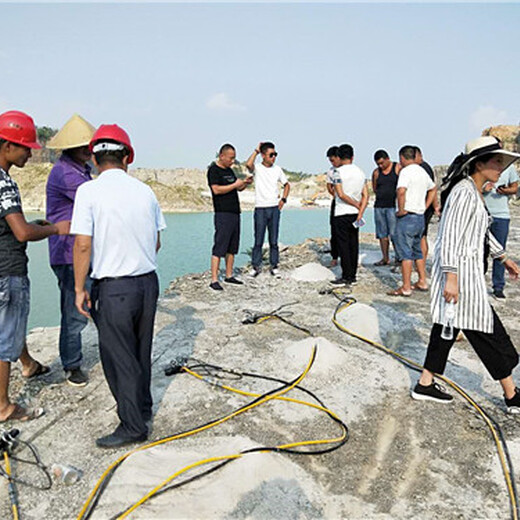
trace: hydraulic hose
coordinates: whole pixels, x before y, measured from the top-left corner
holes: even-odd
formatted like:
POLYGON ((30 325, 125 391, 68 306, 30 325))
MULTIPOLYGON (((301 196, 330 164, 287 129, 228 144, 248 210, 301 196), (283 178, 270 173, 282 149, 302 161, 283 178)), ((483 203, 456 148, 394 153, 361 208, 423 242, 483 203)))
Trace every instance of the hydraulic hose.
MULTIPOLYGON (((491 416, 460 386, 455 382, 443 375, 436 374, 436 377, 441 380, 452 388, 468 402, 478 413, 482 418, 488 427, 495 443, 500 463, 502 468, 510 502, 511 512, 513 520, 518 520, 520 515, 519 506, 513 467, 505 437, 500 427, 495 419, 491 416)), ((337 319, 338 314, 357 302, 354 297, 348 296, 340 300, 334 312, 332 321, 338 329, 364 342, 373 346, 390 355, 411 369, 420 372, 425 368, 418 363, 376 341, 372 340, 344 327, 337 319)))

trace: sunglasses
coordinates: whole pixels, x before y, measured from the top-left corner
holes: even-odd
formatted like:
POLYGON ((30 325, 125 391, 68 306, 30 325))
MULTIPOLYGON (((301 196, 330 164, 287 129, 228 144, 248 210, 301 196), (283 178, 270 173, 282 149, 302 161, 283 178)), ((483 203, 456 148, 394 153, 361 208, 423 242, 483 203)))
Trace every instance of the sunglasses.
POLYGON ((274 153, 270 153, 269 156, 271 158, 277 157, 278 153, 276 152, 272 152, 274 153))

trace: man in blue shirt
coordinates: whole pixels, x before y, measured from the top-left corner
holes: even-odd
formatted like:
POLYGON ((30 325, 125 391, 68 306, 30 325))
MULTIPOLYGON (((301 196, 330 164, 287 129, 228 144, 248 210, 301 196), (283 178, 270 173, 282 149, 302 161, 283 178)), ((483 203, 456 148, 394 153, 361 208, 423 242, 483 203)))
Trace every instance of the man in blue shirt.
MULTIPOLYGON (((516 194, 518 187, 518 174, 513 164, 501 174, 497 183, 487 183, 484 187, 484 199, 487 207, 492 217, 492 222, 490 231, 505 249, 508 235, 510 219, 509 204, 509 197, 516 194)), ((498 299, 505 299, 504 289, 505 285, 504 266, 499 260, 494 260, 492 271, 492 285, 494 297, 498 299)))

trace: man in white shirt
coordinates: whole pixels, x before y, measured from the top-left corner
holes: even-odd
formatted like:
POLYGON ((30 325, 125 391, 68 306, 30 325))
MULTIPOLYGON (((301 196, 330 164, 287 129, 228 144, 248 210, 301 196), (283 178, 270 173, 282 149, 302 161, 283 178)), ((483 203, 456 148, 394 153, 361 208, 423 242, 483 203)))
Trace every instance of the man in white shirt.
POLYGON ((335 201, 334 226, 337 239, 342 275, 332 283, 337 286, 356 284, 359 249, 359 229, 369 198, 365 174, 359 167, 353 164, 354 154, 353 146, 347 144, 343 144, 338 147, 338 154, 341 165, 335 170, 334 179, 335 201))
POLYGON ((80 313, 88 317, 90 312, 98 329, 100 356, 107 382, 116 402, 120 423, 113 433, 96 440, 98 447, 112 448, 146 440, 148 433, 148 423, 152 420, 151 371, 151 353, 154 321, 159 290, 156 268, 156 254, 160 246, 159 232, 166 227, 157 199, 149 187, 126 173, 128 166, 133 160, 134 153, 128 134, 116 125, 102 125, 95 133, 89 145, 100 174, 96 180, 81 185, 77 191, 70 232, 76 235, 74 247, 74 262, 76 305, 80 313), (93 282, 90 296, 85 287, 85 281, 91 265, 93 282))
POLYGON ((414 260, 419 278, 413 288, 422 291, 427 291, 425 262, 421 262, 423 255, 421 247, 421 240, 424 230, 425 223, 424 216, 425 211, 433 202, 436 192, 436 186, 426 171, 416 163, 416 147, 407 145, 402 147, 399 152, 400 162, 402 167, 397 186, 397 202, 398 206, 395 245, 399 256, 402 261, 401 266, 403 282, 401 287, 387 294, 394 296, 410 296, 412 292, 411 277, 414 260))
POLYGON ((252 254, 252 262, 253 270, 251 274, 255 277, 261 272, 262 258, 262 250, 266 229, 268 233, 270 252, 269 258, 271 275, 279 277, 278 267, 279 261, 278 237, 279 231, 280 213, 287 201, 290 189, 290 184, 282 169, 275 164, 277 154, 274 143, 269 142, 261 142, 251 155, 246 162, 246 166, 250 172, 254 174, 255 190, 254 233, 255 238, 252 254), (262 163, 254 165, 256 158, 260 153, 262 157, 262 163), (283 193, 280 199, 278 186, 279 182, 283 187, 283 193))

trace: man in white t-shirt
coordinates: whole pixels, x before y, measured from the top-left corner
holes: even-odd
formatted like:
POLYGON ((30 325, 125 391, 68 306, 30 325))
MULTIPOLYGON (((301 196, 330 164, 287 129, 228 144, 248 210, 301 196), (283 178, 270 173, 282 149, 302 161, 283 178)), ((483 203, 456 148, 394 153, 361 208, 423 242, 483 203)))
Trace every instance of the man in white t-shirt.
POLYGON ((398 204, 395 245, 401 262, 402 278, 402 286, 388 294, 392 296, 410 296, 412 292, 411 277, 414 261, 415 263, 419 278, 413 288, 422 291, 427 291, 425 262, 421 262, 423 255, 421 247, 421 240, 424 230, 425 223, 424 216, 425 211, 432 203, 436 193, 436 186, 426 171, 415 162, 416 152, 416 147, 407 145, 402 147, 399 152, 401 169, 397 186, 397 204, 398 204))
POLYGON ((362 218, 368 202, 369 195, 364 172, 357 166, 353 164, 354 154, 353 146, 347 144, 343 144, 338 147, 338 154, 341 165, 335 169, 334 179, 335 201, 335 207, 333 223, 336 235, 342 272, 342 276, 331 283, 335 285, 351 285, 357 282, 356 278, 359 252, 359 228, 362 223, 362 218))
POLYGON ((159 290, 156 268, 156 254, 160 246, 159 232, 166 227, 157 199, 149 187, 126 173, 128 166, 133 160, 134 153, 128 134, 116 125, 101 125, 90 142, 90 149, 100 174, 97 179, 83 184, 77 190, 70 233, 76 235, 73 256, 75 280, 76 306, 79 312, 88 318, 90 313, 98 329, 100 356, 107 383, 116 401, 120 423, 113 433, 97 439, 96 443, 99 447, 112 448, 146 440, 152 415, 151 376, 151 355, 154 321, 159 290), (91 265, 93 282, 91 293, 86 290, 85 281, 91 265))
POLYGON ((279 231, 280 213, 287 200, 290 189, 290 185, 286 176, 281 168, 275 164, 277 154, 274 143, 269 142, 261 142, 251 155, 246 162, 246 166, 250 172, 254 174, 255 190, 254 235, 254 245, 252 253, 252 263, 253 269, 251 275, 255 277, 261 272, 262 258, 262 250, 266 229, 268 233, 270 252, 269 258, 271 275, 279 277, 278 265, 279 261, 278 237, 279 231), (260 153, 262 157, 262 163, 254 165, 256 158, 260 153), (279 184, 283 185, 283 193, 281 199, 279 193, 279 184))

